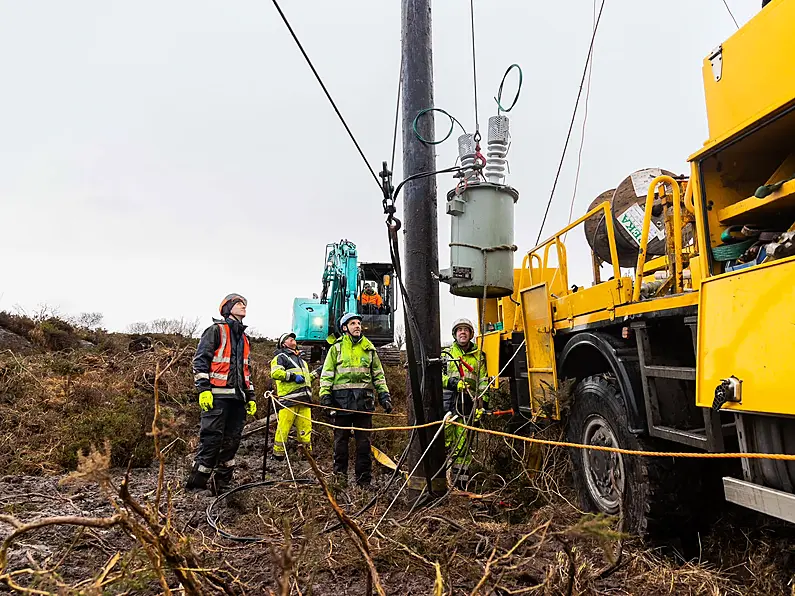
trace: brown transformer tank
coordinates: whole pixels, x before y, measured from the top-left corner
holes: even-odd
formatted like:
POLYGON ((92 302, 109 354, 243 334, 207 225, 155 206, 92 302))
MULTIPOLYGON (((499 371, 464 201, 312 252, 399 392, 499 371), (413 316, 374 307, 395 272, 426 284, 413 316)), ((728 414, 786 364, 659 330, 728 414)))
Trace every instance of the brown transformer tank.
MULTIPOLYGON (((655 177, 662 174, 676 176, 672 172, 654 167, 634 172, 620 183, 616 189, 603 192, 589 205, 589 211, 605 201, 610 201, 612 211, 619 265, 628 268, 636 266, 648 186, 655 177)), ((600 213, 586 220, 584 227, 587 241, 598 258, 604 262, 612 264, 607 231, 604 214, 600 213)), ((647 245, 647 253, 648 257, 664 255, 666 250, 664 219, 659 200, 655 200, 655 206, 653 210, 649 241, 647 245)))

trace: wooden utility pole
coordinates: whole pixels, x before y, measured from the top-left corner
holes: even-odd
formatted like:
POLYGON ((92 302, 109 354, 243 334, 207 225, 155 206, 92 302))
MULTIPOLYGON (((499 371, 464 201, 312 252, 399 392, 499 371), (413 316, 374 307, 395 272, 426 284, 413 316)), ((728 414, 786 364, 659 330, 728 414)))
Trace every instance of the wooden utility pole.
MULTIPOLYGON (((422 399, 409 400, 409 419, 420 423, 442 419, 443 414, 441 385, 439 287, 431 273, 439 271, 438 258, 437 193, 435 177, 431 176, 406 183, 404 194, 403 222, 405 251, 405 284, 416 326, 412 326, 406 313, 407 352, 412 393, 422 399), (419 390, 423 379, 424 389, 419 390)), ((402 0, 402 65, 403 177, 436 170, 434 147, 421 142, 413 132, 413 122, 419 111, 434 106, 433 79, 431 0, 402 0)), ((416 495, 428 485, 428 480, 442 468, 445 458, 443 434, 428 448, 437 428, 417 430, 409 455, 409 470, 414 469, 425 450, 429 451, 409 483, 409 495, 416 495)), ((433 112, 424 114, 418 123, 418 130, 425 139, 434 139, 433 112)), ((433 482, 432 489, 435 494, 446 491, 446 481, 443 471, 433 482)))

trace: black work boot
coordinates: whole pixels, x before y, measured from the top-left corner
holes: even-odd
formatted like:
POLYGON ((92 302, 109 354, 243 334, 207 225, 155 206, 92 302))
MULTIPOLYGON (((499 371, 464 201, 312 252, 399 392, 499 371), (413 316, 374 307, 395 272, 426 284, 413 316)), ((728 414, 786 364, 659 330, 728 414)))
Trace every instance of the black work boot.
POLYGON ((460 490, 465 491, 467 490, 467 486, 469 482, 468 467, 462 466, 453 465, 451 468, 451 480, 455 483, 455 487, 460 490))
POLYGON ((228 467, 221 465, 215 469, 211 484, 211 489, 216 497, 229 491, 232 487, 234 467, 228 467))
POLYGON ((196 462, 195 461, 187 478, 185 486, 186 490, 203 490, 207 488, 208 483, 210 476, 212 470, 196 462))

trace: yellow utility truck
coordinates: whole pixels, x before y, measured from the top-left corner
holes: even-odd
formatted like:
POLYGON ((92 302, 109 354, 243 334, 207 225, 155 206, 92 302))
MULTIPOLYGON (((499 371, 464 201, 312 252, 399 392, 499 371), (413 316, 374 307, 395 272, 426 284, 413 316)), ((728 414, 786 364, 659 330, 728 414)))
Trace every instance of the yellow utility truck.
MULTIPOLYGON (((633 173, 614 188, 598 196, 587 213, 524 254, 521 267, 513 270, 513 293, 487 291, 479 304, 484 340, 490 374, 509 378, 514 407, 524 420, 562 419, 570 442, 652 451, 795 453, 795 155, 795 0, 773 0, 702 62, 710 138, 689 159, 689 177, 652 168, 633 173), (584 262, 593 282, 578 287, 568 278, 575 261, 584 262), (591 254, 566 252, 580 230, 584 230, 591 254)), ((680 513, 685 521, 691 501, 701 501, 710 476, 719 479, 727 500, 795 523, 795 461, 759 459, 727 460, 643 457, 580 449, 572 452, 574 481, 584 505, 592 510, 624 515, 629 529, 643 535, 680 513)), ((488 262, 493 249, 455 240, 450 244, 488 262)), ((458 188, 447 201, 467 202, 458 188)), ((471 272, 457 268, 455 275, 465 279, 471 272)), ((478 296, 479 286, 460 295, 478 296)))

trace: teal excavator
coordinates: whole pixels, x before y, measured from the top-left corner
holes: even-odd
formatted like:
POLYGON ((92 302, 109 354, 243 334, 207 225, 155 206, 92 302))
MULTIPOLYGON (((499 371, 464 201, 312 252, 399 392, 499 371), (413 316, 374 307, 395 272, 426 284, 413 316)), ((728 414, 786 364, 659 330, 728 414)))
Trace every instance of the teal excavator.
POLYGON ((321 293, 310 298, 294 298, 292 330, 296 335, 297 342, 311 353, 307 354, 312 362, 321 360, 327 348, 339 334, 338 321, 345 312, 356 312, 362 316, 364 334, 378 348, 394 343, 394 323, 395 301, 393 283, 393 266, 389 263, 359 263, 357 249, 354 243, 344 239, 326 246, 321 293))

